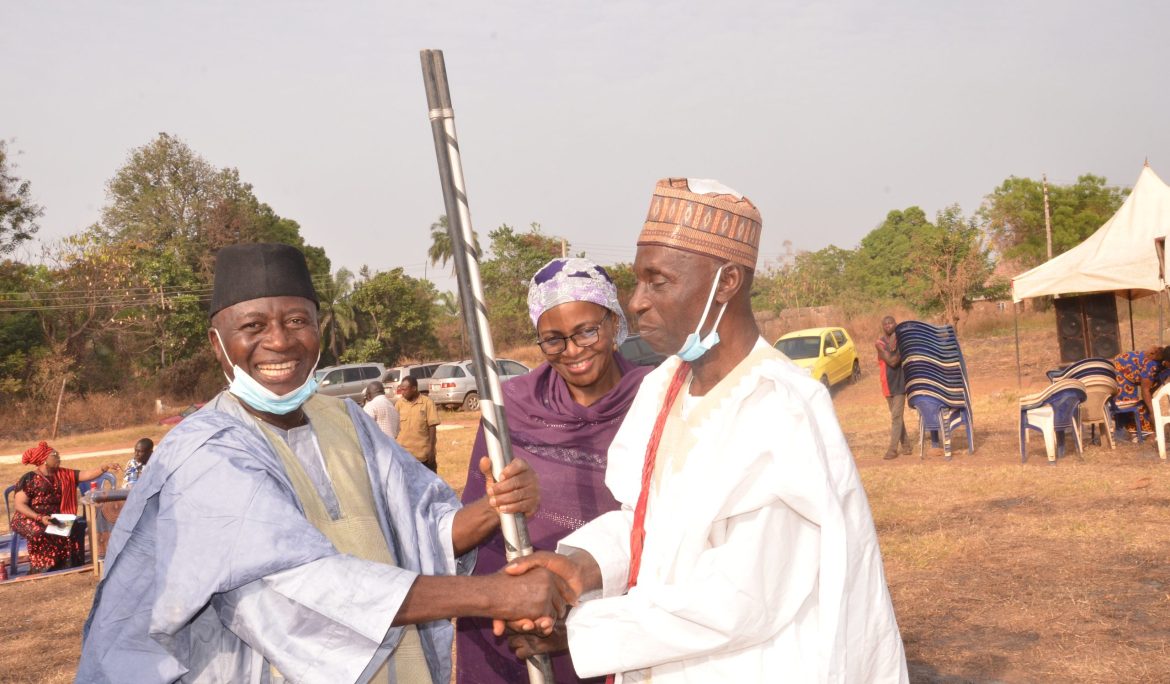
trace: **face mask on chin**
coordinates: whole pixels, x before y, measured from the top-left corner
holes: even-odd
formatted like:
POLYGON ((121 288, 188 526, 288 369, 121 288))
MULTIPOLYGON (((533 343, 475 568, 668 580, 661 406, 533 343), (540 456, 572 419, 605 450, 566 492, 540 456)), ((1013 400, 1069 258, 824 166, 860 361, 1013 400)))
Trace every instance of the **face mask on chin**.
POLYGON ((715 275, 706 305, 694 331, 686 339, 677 354, 683 361, 692 362, 703 356, 708 351, 719 343, 720 339, 717 330, 719 324, 727 306, 727 301, 723 304, 709 334, 704 338, 700 339, 701 327, 709 314, 719 282, 719 278, 725 266, 720 266, 715 275))
MULTIPOLYGON (((277 395, 259 383, 236 364, 232 363, 232 377, 224 374, 229 381, 228 391, 256 411, 277 415, 287 415, 302 406, 316 390, 318 385, 315 375, 315 371, 320 359, 321 350, 305 382, 298 388, 283 395, 277 395)), ((213 328, 225 357, 231 361, 218 331, 213 328)))

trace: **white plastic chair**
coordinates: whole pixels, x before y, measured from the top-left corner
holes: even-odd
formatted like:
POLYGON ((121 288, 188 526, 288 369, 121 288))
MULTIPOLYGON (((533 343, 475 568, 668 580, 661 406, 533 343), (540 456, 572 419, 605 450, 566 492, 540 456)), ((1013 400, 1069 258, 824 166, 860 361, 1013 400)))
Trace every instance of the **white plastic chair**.
POLYGON ((1039 431, 1043 436, 1048 463, 1055 464, 1058 456, 1063 455, 1064 435, 1067 430, 1073 432, 1075 448, 1079 457, 1083 452, 1081 437, 1080 406, 1086 398, 1085 386, 1079 381, 1074 379, 1058 380, 1041 392, 1021 397, 1019 401, 1020 417, 1020 440, 1021 462, 1026 462, 1029 430, 1039 431))
POLYGON ((1167 460, 1166 447, 1165 425, 1170 424, 1170 382, 1157 389, 1152 398, 1153 412, 1151 419, 1155 432, 1160 459, 1167 460))

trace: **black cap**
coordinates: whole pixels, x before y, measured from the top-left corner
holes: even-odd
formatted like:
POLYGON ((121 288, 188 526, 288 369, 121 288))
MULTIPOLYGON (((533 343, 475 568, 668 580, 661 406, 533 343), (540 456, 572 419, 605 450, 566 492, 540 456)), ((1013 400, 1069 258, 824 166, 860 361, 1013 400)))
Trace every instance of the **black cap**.
POLYGON ((319 305, 319 301, 303 254, 295 247, 283 244, 251 243, 226 246, 217 253, 214 274, 214 283, 209 315, 213 316, 220 311, 241 302, 267 297, 290 296, 304 297, 319 305))

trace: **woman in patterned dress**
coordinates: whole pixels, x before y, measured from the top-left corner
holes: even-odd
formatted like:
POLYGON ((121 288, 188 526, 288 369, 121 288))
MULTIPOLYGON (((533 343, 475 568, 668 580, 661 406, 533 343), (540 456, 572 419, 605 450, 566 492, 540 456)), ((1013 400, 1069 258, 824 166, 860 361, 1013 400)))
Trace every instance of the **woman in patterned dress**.
POLYGON ((1113 361, 1119 386, 1119 392, 1115 400, 1120 403, 1140 401, 1139 410, 1141 429, 1145 432, 1153 432, 1151 418, 1152 412, 1152 395, 1156 391, 1164 362, 1167 358, 1167 347, 1155 346, 1143 351, 1131 351, 1116 356, 1113 361))
POLYGON ((56 513, 77 513, 77 486, 79 482, 94 479, 112 468, 117 469, 117 464, 109 464, 84 471, 60 468, 60 455, 44 441, 25 451, 22 457, 22 463, 35 466, 35 470, 27 473, 18 481, 15 493, 15 512, 11 522, 12 529, 26 538, 31 573, 73 567, 84 563, 84 526, 75 524, 69 537, 45 533, 45 529, 56 513))

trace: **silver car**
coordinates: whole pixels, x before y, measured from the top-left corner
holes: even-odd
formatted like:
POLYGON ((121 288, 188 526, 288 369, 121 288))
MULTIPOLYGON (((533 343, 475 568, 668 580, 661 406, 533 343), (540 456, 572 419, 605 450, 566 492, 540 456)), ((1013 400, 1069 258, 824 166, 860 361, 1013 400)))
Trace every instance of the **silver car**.
POLYGON ((397 394, 401 394, 401 381, 406 377, 412 377, 417 381, 420 393, 429 394, 429 380, 442 363, 426 363, 417 365, 393 367, 387 370, 382 378, 386 394, 392 397, 397 394))
POLYGON ((380 379, 385 371, 383 364, 377 363, 365 363, 361 364, 351 364, 330 367, 316 371, 319 384, 317 392, 321 394, 352 399, 361 403, 361 398, 366 387, 371 381, 380 379))
MULTIPOLYGON (((474 366, 471 360, 442 364, 429 379, 429 397, 438 406, 456 406, 468 411, 478 410, 478 399, 479 393, 474 373, 474 366)), ((518 362, 506 359, 496 359, 502 381, 530 372, 528 367, 518 362)))

